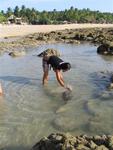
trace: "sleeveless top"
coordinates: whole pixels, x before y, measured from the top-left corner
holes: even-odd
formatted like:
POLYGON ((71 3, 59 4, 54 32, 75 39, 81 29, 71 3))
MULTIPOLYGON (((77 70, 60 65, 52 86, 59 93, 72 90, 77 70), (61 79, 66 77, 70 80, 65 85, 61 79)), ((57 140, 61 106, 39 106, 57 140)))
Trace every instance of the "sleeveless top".
POLYGON ((50 56, 50 57, 47 63, 51 65, 53 69, 60 69, 60 66, 63 62, 64 64, 64 61, 58 57, 56 56, 50 56))

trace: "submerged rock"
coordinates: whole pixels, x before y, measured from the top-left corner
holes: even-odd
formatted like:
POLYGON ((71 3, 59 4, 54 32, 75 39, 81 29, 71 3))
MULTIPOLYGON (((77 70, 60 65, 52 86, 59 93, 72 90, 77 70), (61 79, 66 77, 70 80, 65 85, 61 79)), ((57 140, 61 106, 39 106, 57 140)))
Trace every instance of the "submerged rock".
POLYGON ((14 52, 10 52, 9 55, 13 57, 17 57, 24 56, 26 54, 25 51, 12 51, 14 52))
POLYGON ((62 97, 64 101, 67 101, 72 99, 72 91, 67 90, 62 93, 62 97))
POLYGON ((97 49, 97 53, 99 54, 106 55, 113 55, 113 43, 112 42, 110 43, 100 45, 97 49))
MULTIPOLYGON (((113 88, 113 72, 109 71, 103 71, 99 72, 96 72, 91 75, 94 83, 95 85, 99 90, 98 89, 98 93, 99 95, 99 91, 107 91, 108 93, 108 90, 113 88)), ((104 93, 105 98, 107 95, 107 93, 104 93)))
POLYGON ((62 131, 68 131, 66 130, 71 131, 72 131, 79 126, 78 125, 77 123, 76 125, 76 120, 72 119, 68 117, 61 116, 57 116, 53 123, 54 128, 58 129, 62 131))

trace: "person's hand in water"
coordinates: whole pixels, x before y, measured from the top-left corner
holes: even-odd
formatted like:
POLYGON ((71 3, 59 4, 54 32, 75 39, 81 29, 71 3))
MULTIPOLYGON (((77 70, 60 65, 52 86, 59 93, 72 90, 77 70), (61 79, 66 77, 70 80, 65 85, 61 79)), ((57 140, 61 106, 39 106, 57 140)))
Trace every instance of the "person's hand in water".
POLYGON ((70 85, 66 85, 65 88, 66 89, 70 91, 72 91, 72 87, 70 85))

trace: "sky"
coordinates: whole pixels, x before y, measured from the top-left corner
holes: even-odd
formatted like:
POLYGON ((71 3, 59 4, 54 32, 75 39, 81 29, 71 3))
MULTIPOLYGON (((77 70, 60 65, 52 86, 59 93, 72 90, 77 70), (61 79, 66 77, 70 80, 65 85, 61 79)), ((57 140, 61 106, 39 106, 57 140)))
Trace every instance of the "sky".
POLYGON ((86 9, 89 8, 91 10, 97 10, 95 11, 99 10, 101 12, 109 12, 113 13, 113 0, 0 0, 0 11, 2 10, 6 11, 8 7, 12 7, 10 8, 14 9, 16 5, 17 6, 22 7, 20 6, 25 5, 25 7, 32 8, 34 8, 38 10, 38 11, 42 11, 45 10, 50 11, 54 9, 59 10, 57 11, 62 10, 69 9, 72 5, 75 8, 81 9, 86 8, 86 9))

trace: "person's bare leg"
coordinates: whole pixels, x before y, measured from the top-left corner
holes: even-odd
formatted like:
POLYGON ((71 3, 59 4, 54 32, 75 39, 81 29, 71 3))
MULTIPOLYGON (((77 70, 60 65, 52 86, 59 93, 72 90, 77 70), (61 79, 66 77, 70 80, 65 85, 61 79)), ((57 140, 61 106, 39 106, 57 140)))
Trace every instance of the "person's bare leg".
POLYGON ((0 84, 0 95, 3 95, 3 90, 2 89, 1 82, 0 84))
POLYGON ((44 72, 43 77, 43 85, 46 85, 48 82, 48 71, 46 72, 44 72))

